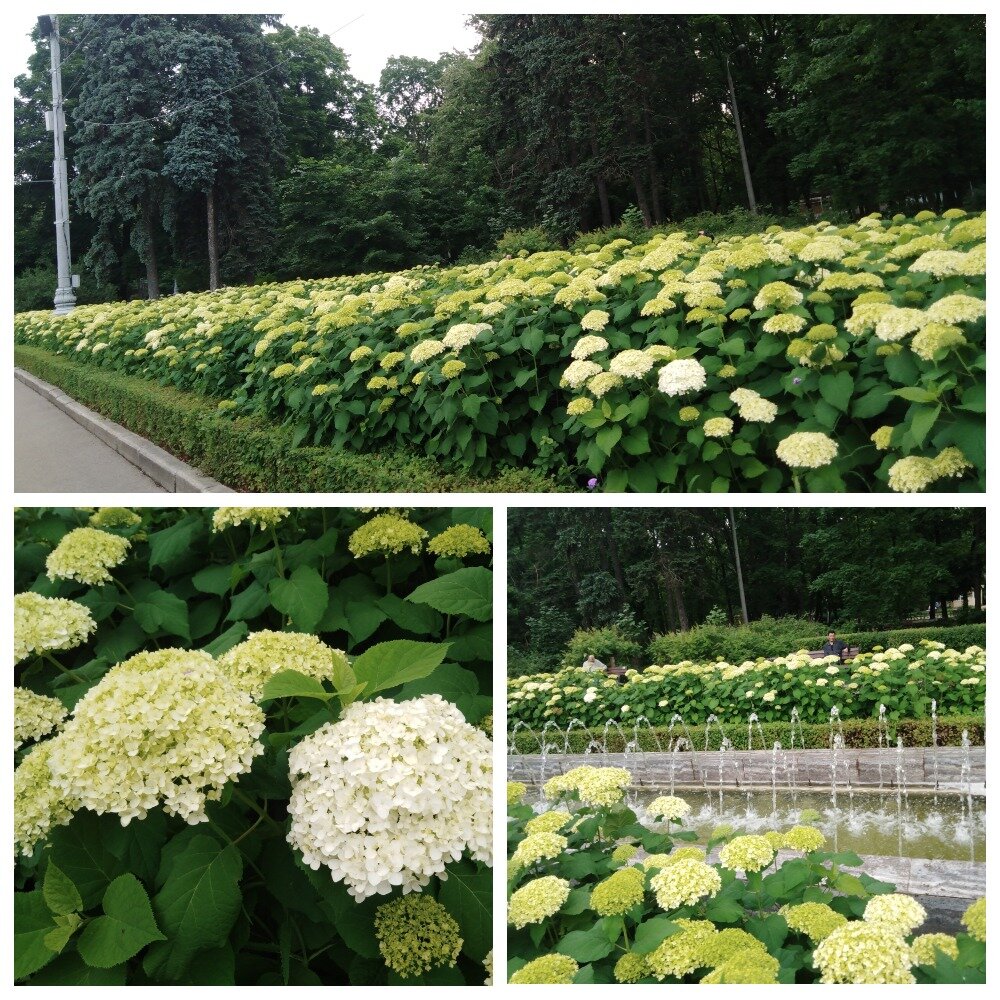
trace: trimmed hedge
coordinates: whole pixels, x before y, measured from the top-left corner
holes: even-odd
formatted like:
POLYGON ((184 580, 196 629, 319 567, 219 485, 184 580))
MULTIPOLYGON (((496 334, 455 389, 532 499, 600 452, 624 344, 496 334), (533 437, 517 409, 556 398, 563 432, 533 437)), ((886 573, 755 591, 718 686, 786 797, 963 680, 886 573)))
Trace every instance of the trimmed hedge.
POLYGON ((83 404, 153 442, 233 489, 257 492, 559 492, 557 484, 530 470, 509 470, 488 481, 446 472, 431 459, 398 452, 360 453, 336 452, 326 448, 293 446, 291 429, 269 426, 261 421, 220 415, 213 401, 179 390, 93 368, 35 347, 15 346, 15 364, 64 391, 83 404))
MULTIPOLYGON (((975 746, 985 745, 985 719, 977 716, 940 717, 937 721, 938 746, 960 747, 963 730, 967 730, 970 742, 975 746)), ((930 747, 932 743, 932 721, 928 719, 904 719, 889 723, 889 736, 894 746, 897 736, 901 736, 905 747, 930 747)), ((844 720, 842 724, 845 744, 849 749, 878 749, 878 722, 873 719, 844 720)), ((709 750, 719 750, 723 734, 730 740, 736 750, 747 750, 747 723, 725 723, 720 727, 714 727, 709 735, 709 750)), ((801 730, 805 749, 825 749, 829 748, 830 732, 828 724, 803 724, 801 730)), ((666 727, 640 728, 638 743, 641 750, 651 752, 668 745, 669 732, 666 727)), ((761 727, 765 746, 769 749, 777 740, 788 750, 790 742, 790 727, 788 723, 763 723, 761 727)), ((604 728, 594 729, 573 728, 568 743, 572 753, 584 753, 591 739, 604 740, 604 728)), ((537 732, 521 729, 513 738, 519 753, 538 753, 540 736, 537 732)), ((625 743, 633 738, 633 730, 627 725, 622 727, 625 738, 614 729, 608 731, 608 751, 614 753, 623 753, 625 743)), ((704 727, 696 726, 691 729, 697 750, 704 749, 704 727)), ((754 747, 757 748, 760 733, 754 728, 754 747)), ((796 727, 796 748, 800 748, 800 737, 796 727)))
MULTIPOLYGON (((727 662, 737 663, 762 657, 770 658, 786 655, 799 649, 819 650, 825 641, 826 633, 813 631, 789 634, 790 630, 778 629, 767 632, 754 630, 753 623, 749 626, 699 626, 687 632, 655 636, 648 648, 648 663, 663 664, 683 661, 708 662, 721 656, 727 662)), ((876 645, 888 647, 906 643, 916 644, 920 639, 934 639, 959 650, 972 645, 986 646, 986 625, 980 623, 954 626, 932 626, 916 629, 838 632, 839 638, 863 651, 870 651, 876 645)))

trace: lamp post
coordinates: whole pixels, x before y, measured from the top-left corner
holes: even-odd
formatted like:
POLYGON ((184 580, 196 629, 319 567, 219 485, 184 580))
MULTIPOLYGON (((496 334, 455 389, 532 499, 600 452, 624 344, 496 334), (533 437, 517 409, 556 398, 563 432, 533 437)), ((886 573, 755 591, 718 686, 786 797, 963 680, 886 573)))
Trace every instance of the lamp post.
MULTIPOLYGON (((750 210, 752 214, 757 214, 757 209, 742 131, 741 124, 730 67, 730 55, 726 54, 726 69, 729 92, 733 111, 736 130, 750 210)), ((746 45, 742 44, 737 47, 736 51, 746 51, 746 45)))
POLYGON ((731 527, 733 542, 736 572, 737 576, 743 623, 748 625, 748 615, 740 557, 736 530, 735 515, 734 509, 730 506, 729 511, 729 518, 731 527))
POLYGON ((55 314, 69 313, 75 306, 74 280, 71 271, 70 228, 68 198, 68 184, 64 142, 65 119, 62 92, 60 47, 58 15, 38 17, 38 23, 42 36, 49 38, 51 65, 52 109, 45 117, 54 137, 53 181, 54 187, 57 269, 57 286, 54 297, 55 314))

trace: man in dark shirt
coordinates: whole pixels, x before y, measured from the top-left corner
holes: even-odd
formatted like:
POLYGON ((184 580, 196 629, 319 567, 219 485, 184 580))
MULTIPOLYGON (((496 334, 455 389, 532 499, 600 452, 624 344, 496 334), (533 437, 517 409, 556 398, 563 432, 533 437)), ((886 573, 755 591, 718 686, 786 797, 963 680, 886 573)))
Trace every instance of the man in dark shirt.
POLYGON ((829 631, 826 642, 822 648, 823 655, 836 655, 843 660, 848 647, 842 640, 837 639, 834 631, 829 631))

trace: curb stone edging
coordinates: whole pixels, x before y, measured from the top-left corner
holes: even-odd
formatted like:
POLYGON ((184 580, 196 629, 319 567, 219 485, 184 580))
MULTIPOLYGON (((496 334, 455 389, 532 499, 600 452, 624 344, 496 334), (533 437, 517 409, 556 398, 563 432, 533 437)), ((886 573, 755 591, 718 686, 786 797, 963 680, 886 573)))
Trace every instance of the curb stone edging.
POLYGON ((50 402, 169 493, 235 493, 232 489, 194 469, 167 451, 144 438, 103 417, 74 399, 62 390, 15 366, 15 378, 50 402))

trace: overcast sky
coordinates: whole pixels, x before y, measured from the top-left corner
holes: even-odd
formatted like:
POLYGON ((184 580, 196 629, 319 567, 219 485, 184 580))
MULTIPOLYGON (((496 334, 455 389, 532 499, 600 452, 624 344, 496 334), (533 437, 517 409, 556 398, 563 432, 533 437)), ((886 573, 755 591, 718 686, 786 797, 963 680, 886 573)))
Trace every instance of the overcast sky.
MULTIPOLYGON (((298 6, 285 6, 283 22, 295 26, 309 26, 317 28, 348 54, 352 74, 365 82, 377 84, 381 70, 390 56, 405 55, 434 59, 441 53, 455 49, 468 52, 479 42, 479 34, 465 24, 468 15, 422 3, 382 9, 360 4, 337 7, 327 4, 312 6, 304 3, 298 6)), ((11 77, 23 72, 33 47, 28 36, 36 22, 37 13, 10 13, 6 17, 5 46, 11 77)), ((183 12, 189 6, 176 2, 156 5, 147 9, 183 12)), ((241 12, 252 10, 255 5, 245 4, 238 6, 241 12)), ((127 8, 131 11, 141 10, 144 5, 133 3, 127 8)), ((224 9, 223 4, 212 4, 212 11, 224 9)), ((273 4, 269 9, 279 8, 280 4, 273 4)))

